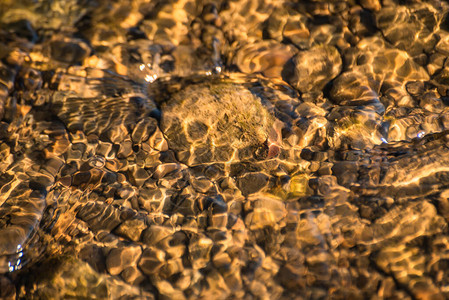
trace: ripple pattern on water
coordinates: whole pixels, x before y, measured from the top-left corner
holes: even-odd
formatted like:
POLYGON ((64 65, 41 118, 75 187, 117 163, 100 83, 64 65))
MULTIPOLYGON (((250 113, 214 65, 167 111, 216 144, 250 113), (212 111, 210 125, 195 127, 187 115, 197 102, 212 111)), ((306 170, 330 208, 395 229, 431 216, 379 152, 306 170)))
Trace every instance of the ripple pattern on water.
POLYGON ((44 1, 6 0, 0 6, 0 298, 74 298, 263 299, 385 299, 448 299, 449 207, 449 62, 449 5, 443 1, 362 0, 354 2, 335 1, 209 0, 44 1))

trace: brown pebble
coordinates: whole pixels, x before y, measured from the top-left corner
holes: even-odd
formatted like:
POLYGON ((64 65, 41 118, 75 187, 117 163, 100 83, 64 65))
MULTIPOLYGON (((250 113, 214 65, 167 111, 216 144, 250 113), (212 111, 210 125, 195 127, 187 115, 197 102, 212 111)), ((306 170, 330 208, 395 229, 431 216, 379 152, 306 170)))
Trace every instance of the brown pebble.
POLYGON ((108 272, 112 275, 117 275, 121 273, 126 267, 130 266, 135 265, 139 258, 142 252, 141 248, 138 246, 129 246, 131 247, 120 248, 116 248, 111 250, 106 260, 106 265, 108 272))
POLYGON ((150 247, 151 248, 146 248, 143 252, 140 260, 138 265, 144 274, 148 275, 152 275, 158 273, 161 267, 164 265, 165 261, 165 252, 156 248, 150 247))
POLYGON ((115 233, 130 240, 134 241, 138 241, 140 238, 142 232, 146 227, 146 226, 143 220, 137 219, 130 219, 132 220, 127 220, 120 224, 118 228, 116 230, 115 228, 115 233))
POLYGON ((137 266, 128 266, 130 267, 126 267, 121 273, 121 277, 127 282, 133 285, 137 285, 144 281, 145 279, 144 275, 138 270, 137 266))

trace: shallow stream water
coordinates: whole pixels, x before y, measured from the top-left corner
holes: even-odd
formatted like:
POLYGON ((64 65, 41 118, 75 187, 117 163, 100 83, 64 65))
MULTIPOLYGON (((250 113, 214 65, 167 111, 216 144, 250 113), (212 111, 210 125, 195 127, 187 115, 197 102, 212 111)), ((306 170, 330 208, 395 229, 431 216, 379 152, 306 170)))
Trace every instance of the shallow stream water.
POLYGON ((449 299, 449 59, 449 5, 443 1, 394 1, 168 0, 15 0, 1 0, 0 5, 0 298, 20 299, 449 299))

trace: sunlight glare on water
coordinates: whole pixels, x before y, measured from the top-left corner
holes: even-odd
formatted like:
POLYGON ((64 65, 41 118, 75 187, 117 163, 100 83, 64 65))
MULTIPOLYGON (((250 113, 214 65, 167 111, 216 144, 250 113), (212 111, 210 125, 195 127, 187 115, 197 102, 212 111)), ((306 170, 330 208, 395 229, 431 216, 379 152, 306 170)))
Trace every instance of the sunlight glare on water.
POLYGON ((449 205, 449 5, 444 1, 397 0, 323 1, 226 0, 122 1, 43 1, 1 1, 0 5, 0 298, 13 299, 121 298, 166 299, 448 299, 449 205))

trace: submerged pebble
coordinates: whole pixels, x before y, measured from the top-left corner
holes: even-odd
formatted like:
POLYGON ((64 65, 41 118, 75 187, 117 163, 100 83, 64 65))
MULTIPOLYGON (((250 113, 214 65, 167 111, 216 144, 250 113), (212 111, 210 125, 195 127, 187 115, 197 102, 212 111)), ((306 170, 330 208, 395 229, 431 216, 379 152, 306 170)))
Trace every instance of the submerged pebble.
POLYGON ((294 87, 298 90, 304 93, 322 90, 326 84, 334 78, 340 73, 342 66, 342 61, 339 53, 337 49, 331 46, 315 46, 308 50, 300 52, 292 58, 291 65, 292 70, 286 70, 284 75, 285 79, 294 87))
POLYGON ((168 102, 163 104, 162 109, 161 129, 168 138, 170 148, 176 151, 179 160, 189 165, 212 162, 216 161, 220 162, 243 159, 249 159, 254 157, 258 149, 265 147, 274 122, 274 118, 269 111, 264 100, 239 85, 223 83, 192 86, 174 95, 168 102))

